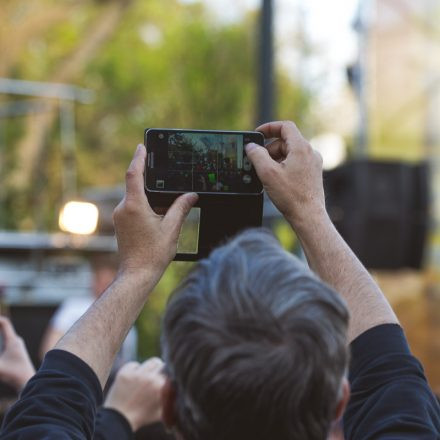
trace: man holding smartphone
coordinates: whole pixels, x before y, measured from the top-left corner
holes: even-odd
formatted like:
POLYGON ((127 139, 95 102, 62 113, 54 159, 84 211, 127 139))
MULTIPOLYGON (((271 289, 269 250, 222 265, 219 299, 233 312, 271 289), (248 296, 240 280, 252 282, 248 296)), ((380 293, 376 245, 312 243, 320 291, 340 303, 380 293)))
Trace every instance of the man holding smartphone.
MULTIPOLYGON (((183 439, 325 439, 347 405, 350 390, 344 372, 347 366, 347 342, 351 343, 352 356, 349 374, 352 395, 345 413, 344 426, 346 438, 434 439, 440 436, 440 410, 424 376, 422 367, 411 354, 395 314, 377 285, 334 228, 326 212, 322 178, 322 160, 291 122, 273 122, 257 128, 269 139, 275 139, 265 148, 252 143, 246 146, 247 153, 268 195, 298 235, 312 269, 327 285, 317 278, 263 232, 247 232, 216 251, 206 260, 202 261, 175 294, 165 313, 163 343, 167 379, 163 388, 163 420, 183 439), (349 324, 346 306, 351 314, 349 324)), ((5 438, 92 438, 96 406, 101 398, 101 390, 120 345, 153 288, 176 253, 177 238, 184 219, 198 197, 192 193, 181 195, 162 218, 149 207, 144 191, 143 175, 146 152, 140 145, 126 174, 126 195, 114 214, 121 265, 113 284, 47 355, 40 370, 24 389, 20 400, 6 416, 2 431, 5 438)))

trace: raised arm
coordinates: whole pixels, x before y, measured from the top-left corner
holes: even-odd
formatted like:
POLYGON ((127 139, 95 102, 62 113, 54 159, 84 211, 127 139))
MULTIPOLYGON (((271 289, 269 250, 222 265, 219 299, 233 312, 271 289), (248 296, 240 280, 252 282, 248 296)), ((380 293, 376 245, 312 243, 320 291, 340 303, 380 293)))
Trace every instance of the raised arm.
POLYGON ((97 375, 102 386, 105 384, 112 364, 121 344, 146 301, 151 291, 176 253, 178 236, 183 222, 198 196, 194 193, 184 194, 177 199, 164 216, 157 215, 149 205, 144 190, 143 176, 146 152, 144 145, 139 145, 126 174, 126 192, 124 198, 114 211, 114 221, 119 251, 120 265, 117 277, 104 293, 72 327, 54 347, 73 353, 87 363, 97 375))
POLYGON ((361 263, 342 238, 335 228, 326 212, 322 173, 322 159, 318 152, 314 151, 307 140, 303 137, 293 122, 287 121, 279 121, 265 124, 257 128, 268 139, 274 140, 264 148, 255 144, 247 144, 246 151, 267 193, 275 205, 285 217, 295 231, 302 245, 311 268, 326 282, 342 295, 347 303, 351 316, 349 331, 350 342, 367 330, 378 325, 388 323, 399 323, 391 307, 378 286, 361 263))

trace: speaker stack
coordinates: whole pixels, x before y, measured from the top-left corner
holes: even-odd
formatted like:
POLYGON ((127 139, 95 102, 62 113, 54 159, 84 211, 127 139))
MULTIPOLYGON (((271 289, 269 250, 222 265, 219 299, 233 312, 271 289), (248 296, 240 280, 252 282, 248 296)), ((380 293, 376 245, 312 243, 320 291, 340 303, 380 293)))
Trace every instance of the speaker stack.
POLYGON ((333 170, 324 172, 324 180, 327 208, 331 218, 340 233, 366 267, 374 269, 386 269, 413 268, 418 269, 422 266, 424 249, 428 230, 428 214, 429 198, 428 167, 427 163, 412 164, 399 162, 383 162, 367 160, 355 160, 347 163, 333 170))

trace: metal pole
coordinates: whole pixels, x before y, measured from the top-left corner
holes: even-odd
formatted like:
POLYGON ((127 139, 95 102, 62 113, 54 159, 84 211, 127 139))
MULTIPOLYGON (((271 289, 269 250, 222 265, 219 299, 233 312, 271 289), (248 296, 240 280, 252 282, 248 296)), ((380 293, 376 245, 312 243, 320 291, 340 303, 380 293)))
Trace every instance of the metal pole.
POLYGON ((30 100, 23 100, 12 102, 7 102, 3 104, 0 104, 0 119, 22 116, 34 113, 40 113, 45 112, 49 110, 49 106, 47 100, 40 100, 32 99, 30 100))
POLYGON ((0 93, 52 98, 57 98, 65 100, 72 100, 87 104, 92 102, 95 96, 93 91, 67 84, 59 83, 39 82, 35 81, 19 80, 8 78, 0 78, 0 93))
POLYGON ((359 113, 358 131, 357 140, 355 148, 355 153, 358 158, 364 158, 368 156, 368 128, 369 124, 368 111, 368 95, 367 80, 368 58, 369 40, 370 12, 375 0, 362 0, 359 5, 358 18, 355 27, 358 33, 359 55, 355 75, 355 89, 358 95, 359 113))
POLYGON ((440 145, 440 126, 438 122, 438 118, 440 107, 440 103, 439 64, 436 56, 439 47, 439 43, 435 32, 437 25, 438 14, 435 13, 438 11, 438 0, 427 0, 425 6, 426 25, 425 32, 425 37, 426 45, 424 49, 429 56, 426 57, 426 89, 426 99, 427 103, 425 131, 425 145, 427 148, 427 155, 430 159, 436 153, 435 148, 440 145))
POLYGON ((65 199, 76 195, 77 178, 75 154, 75 114, 74 103, 71 101, 62 101, 60 104, 60 119, 61 141, 63 168, 63 195, 65 199))
POLYGON ((263 0, 262 4, 260 22, 260 42, 258 54, 259 70, 258 95, 258 107, 257 124, 273 120, 274 116, 274 91, 275 87, 274 80, 274 61, 273 38, 273 4, 272 0, 263 0))
POLYGON ((439 81, 440 77, 439 73, 440 65, 438 61, 438 55, 440 51, 439 43, 436 32, 439 9, 438 8, 438 0, 425 0, 424 22, 426 27, 424 30, 425 46, 423 49, 426 54, 426 62, 425 81, 427 85, 425 92, 426 108, 424 140, 428 171, 429 186, 432 210, 430 217, 432 238, 429 244, 429 261, 430 265, 438 275, 440 263, 440 247, 438 244, 438 238, 440 235, 440 188, 436 183, 440 177, 440 127, 438 121, 438 117, 440 110, 440 86, 439 81))
MULTIPOLYGON (((3 170, 5 169, 4 165, 6 161, 4 160, 6 149, 6 126, 3 120, 1 118, 0 120, 0 153, 1 151, 0 158, 0 179, 2 179, 3 177, 2 169, 3 170)), ((0 206, 2 206, 3 199, 5 194, 4 190, 0 189, 0 206)), ((4 187, 4 184, 0 186, 4 187)))

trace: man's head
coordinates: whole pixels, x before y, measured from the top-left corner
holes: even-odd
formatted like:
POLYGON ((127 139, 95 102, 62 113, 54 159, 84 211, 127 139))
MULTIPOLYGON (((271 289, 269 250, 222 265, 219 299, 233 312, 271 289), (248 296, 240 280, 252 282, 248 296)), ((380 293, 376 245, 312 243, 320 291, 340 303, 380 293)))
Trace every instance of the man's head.
POLYGON ((165 422, 173 423, 186 440, 223 439, 233 440, 254 439, 325 439, 331 424, 341 411, 342 392, 348 357, 346 334, 348 322, 348 311, 338 295, 318 279, 294 257, 283 250, 272 235, 262 230, 250 230, 214 251, 209 258, 200 262, 173 295, 165 313, 162 338, 163 354, 170 382, 165 397, 165 422))

